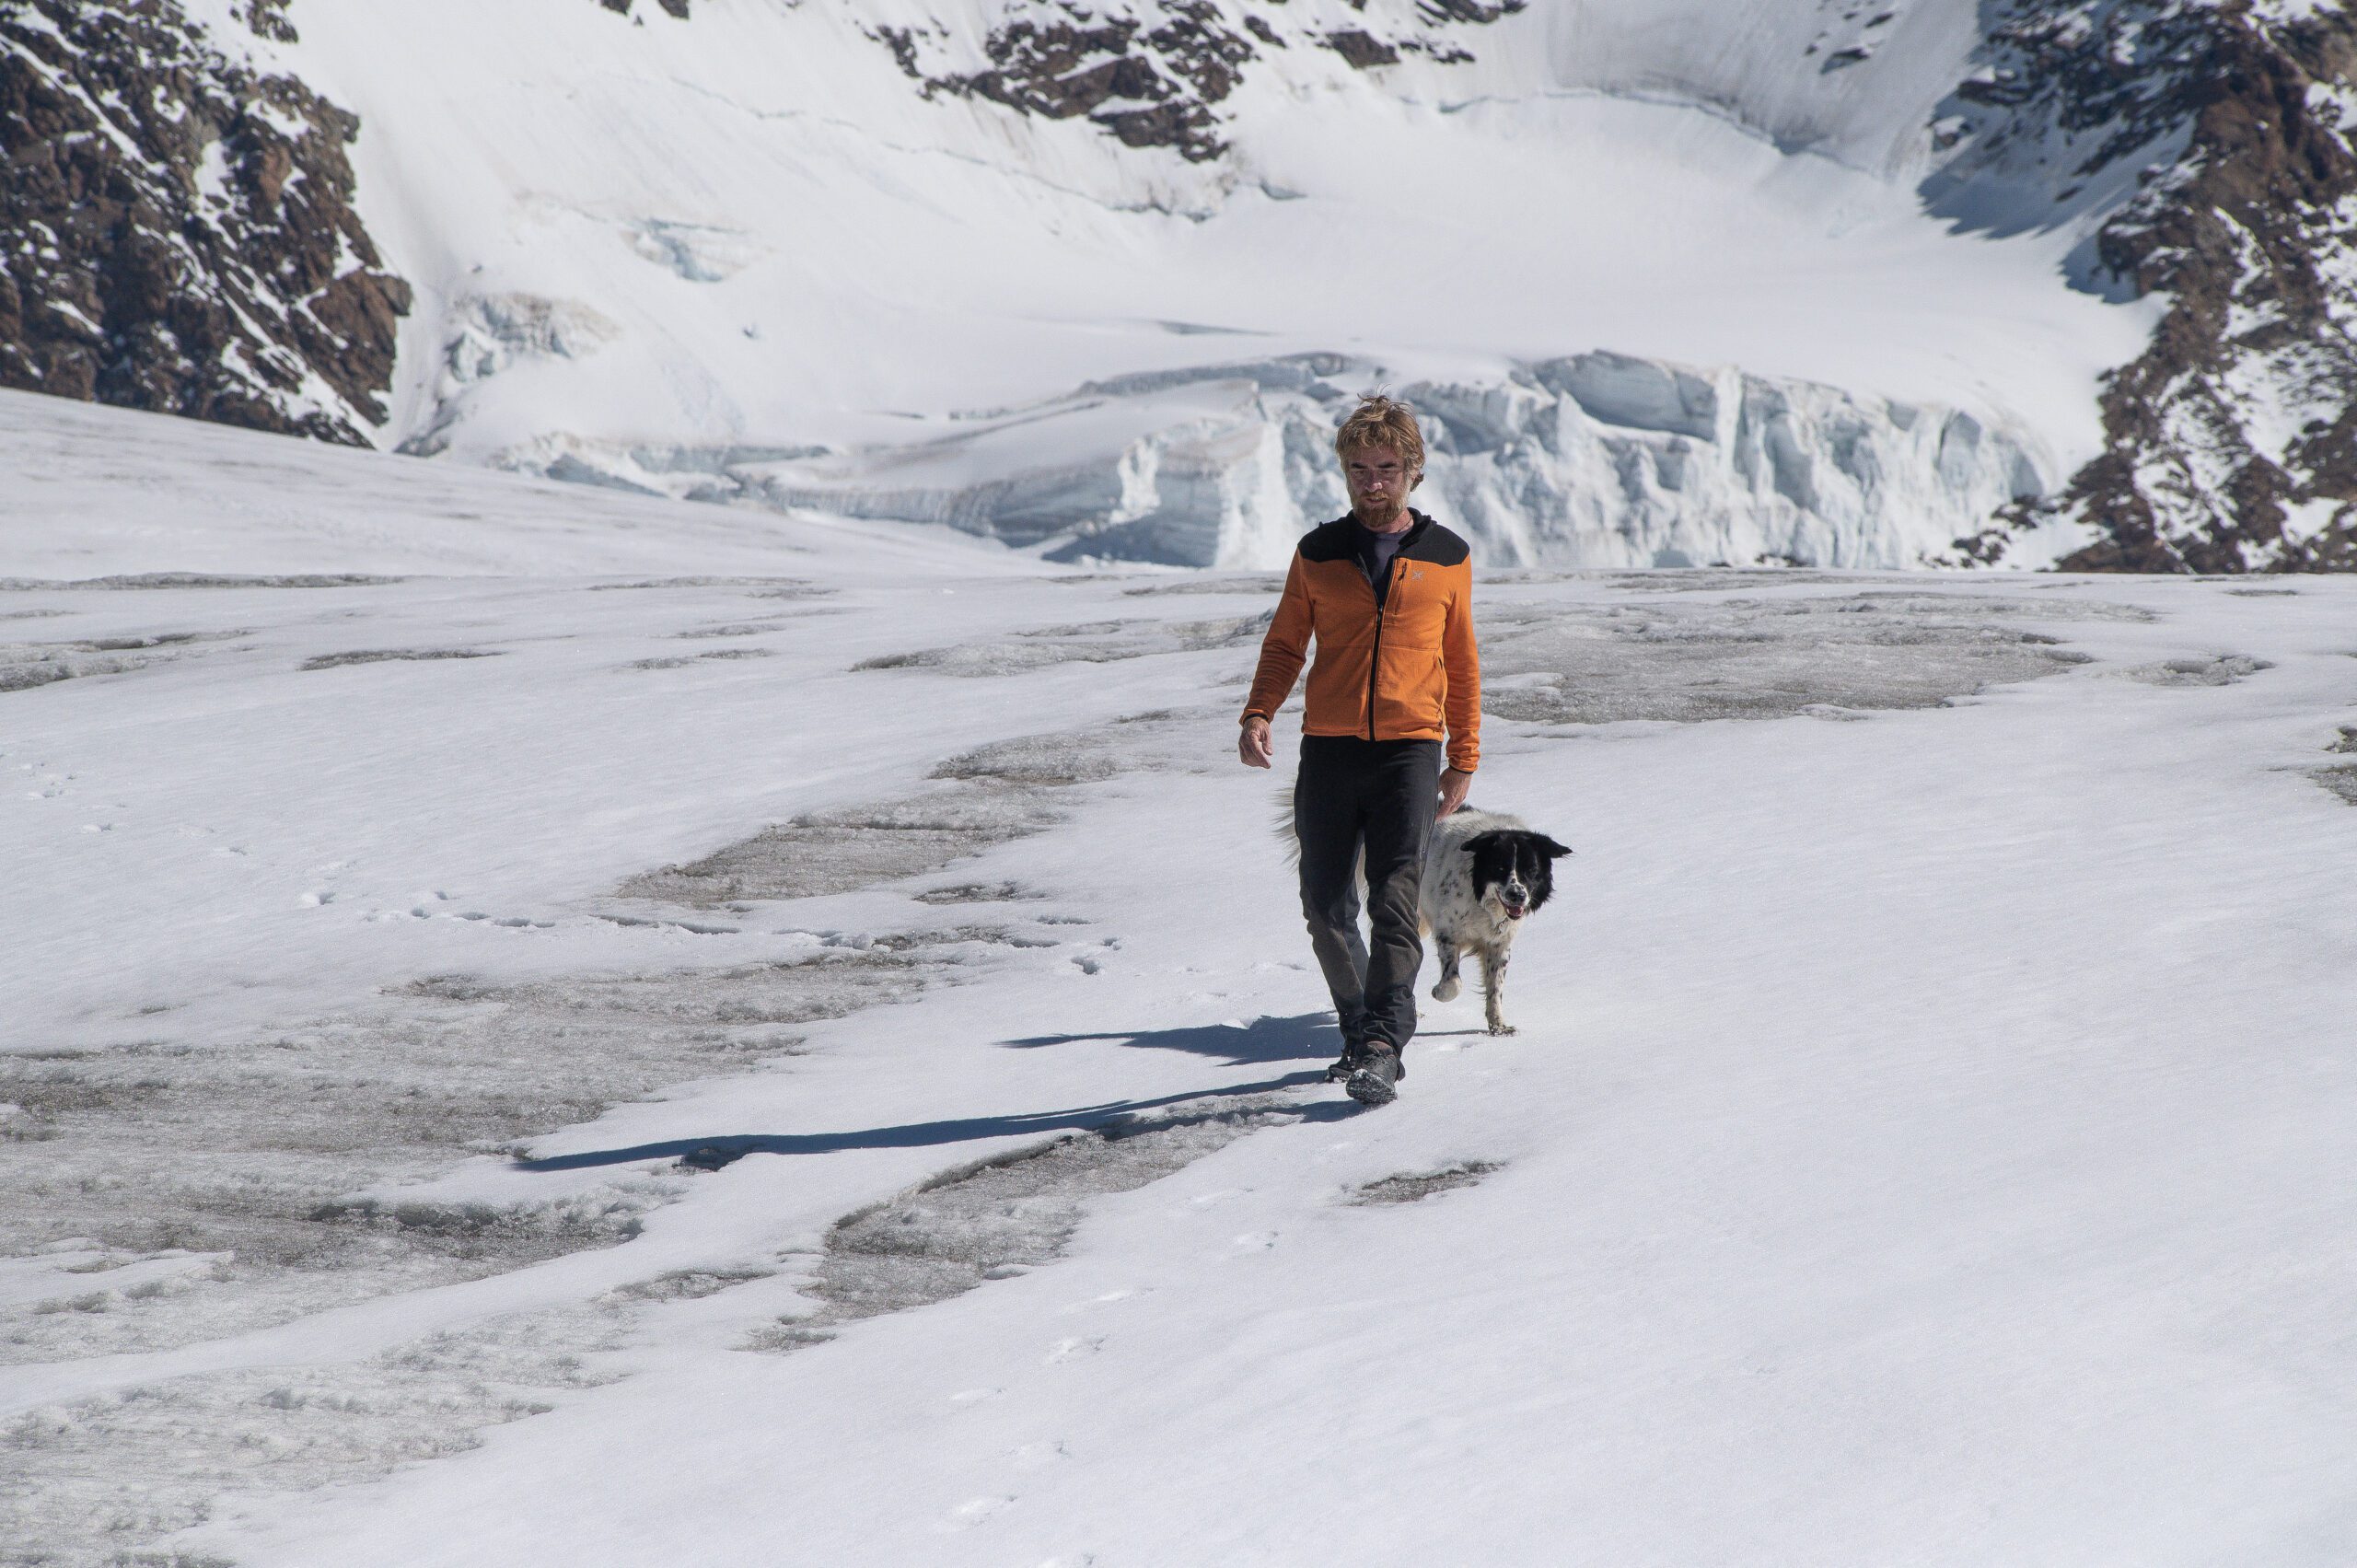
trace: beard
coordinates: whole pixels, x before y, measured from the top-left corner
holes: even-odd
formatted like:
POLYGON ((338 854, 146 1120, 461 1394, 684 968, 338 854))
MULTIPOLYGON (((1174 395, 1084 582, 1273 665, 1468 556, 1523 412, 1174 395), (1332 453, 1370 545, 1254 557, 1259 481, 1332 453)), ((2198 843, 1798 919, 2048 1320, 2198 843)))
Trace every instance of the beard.
POLYGON ((1408 513, 1408 496, 1403 493, 1376 502, 1362 497, 1353 497, 1353 512, 1360 523, 1375 531, 1384 531, 1408 513))

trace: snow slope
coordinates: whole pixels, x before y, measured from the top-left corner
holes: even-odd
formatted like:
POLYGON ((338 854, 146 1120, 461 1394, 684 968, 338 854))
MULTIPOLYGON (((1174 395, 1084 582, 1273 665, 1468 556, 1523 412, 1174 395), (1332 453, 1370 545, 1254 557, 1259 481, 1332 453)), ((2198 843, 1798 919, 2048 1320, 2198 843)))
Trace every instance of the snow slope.
MULTIPOLYGON (((1795 6, 1759 18, 1628 0, 1531 6, 1366 70, 1323 42, 1341 29, 1417 26, 1406 4, 1289 6, 1217 107, 1225 152, 1202 161, 938 86, 990 66, 1004 29, 1063 17, 1062 6, 704 0, 685 18, 649 6, 624 17, 574 0, 522 0, 493 9, 428 0, 404 7, 300 7, 301 43, 251 46, 361 116, 358 200, 381 247, 413 289, 386 444, 689 497, 807 498, 1090 554, 1267 566, 1329 505, 1312 473, 1254 441, 1266 425, 1331 424, 1330 397, 1384 383, 1435 404, 1534 403, 1508 431, 1502 466, 1479 444, 1440 464, 1495 560, 1610 564, 1796 557, 1826 564, 1913 564, 1979 528, 1998 505, 2050 488, 2099 447, 2094 377, 2141 347, 2153 313, 2072 293, 2059 270, 2079 231, 1963 234, 1925 212, 1915 188, 1933 165, 1932 120, 1979 36, 1966 0, 1886 6, 1795 6), (1739 441, 1632 424, 1547 389, 1549 363, 1599 351, 1654 361, 1657 375, 1771 388, 1777 404, 1839 405, 1836 420, 1789 420, 1776 437, 1825 482, 1784 482, 1739 441), (1938 428, 1954 412, 1991 434, 1986 456, 1960 466, 1917 436, 1919 410, 1938 428), (1155 376, 1227 366, 1216 408, 1172 407, 1155 376), (1334 356, 1315 404, 1295 399, 1301 354, 1334 356)), ((1499 433, 1441 417, 1456 446, 1499 433)), ((1107 13, 1151 22, 1167 8, 1141 4, 1107 13)))
POLYGON ((0 1146, 14 1256, 0 1265, 11 1539, 76 1563, 150 1542, 244 1563, 1199 1562, 2343 1562, 2352 1548, 2346 1169, 2357 1088, 2343 1043, 2357 817, 2318 782, 2351 703, 2345 585, 1733 573, 1482 575, 1492 714, 1477 800, 1540 823, 1579 850, 1517 953, 1507 1040, 1474 1034, 1478 1000, 1432 1006, 1398 1106, 1364 1114, 1315 1079, 1333 1044, 1267 824, 1271 781, 1229 760, 1267 577, 1062 574, 911 530, 683 506, 235 436, 116 414, 11 398, 6 415, 69 452, 46 502, 6 493, 7 668, 147 657, 0 692, 6 856, 28 893, 5 912, 12 1141, 0 1146), (342 570, 400 579, 305 587, 219 577, 342 570), (559 528, 567 501, 635 525, 634 540, 559 528), (203 566, 210 582, 134 588, 92 581, 203 566), (281 1250, 222 1255, 232 1220, 281 1250), (143 517, 207 519, 189 547, 143 517))

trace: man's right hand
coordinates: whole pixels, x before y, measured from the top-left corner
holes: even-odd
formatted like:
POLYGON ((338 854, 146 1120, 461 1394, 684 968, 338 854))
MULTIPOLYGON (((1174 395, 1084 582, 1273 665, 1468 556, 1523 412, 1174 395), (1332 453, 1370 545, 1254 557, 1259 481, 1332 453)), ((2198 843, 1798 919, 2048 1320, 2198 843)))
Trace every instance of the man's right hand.
POLYGON ((1265 769, 1272 767, 1271 726, 1267 719, 1255 715, 1246 719, 1242 724, 1238 745, 1239 758, 1245 765, 1265 769))

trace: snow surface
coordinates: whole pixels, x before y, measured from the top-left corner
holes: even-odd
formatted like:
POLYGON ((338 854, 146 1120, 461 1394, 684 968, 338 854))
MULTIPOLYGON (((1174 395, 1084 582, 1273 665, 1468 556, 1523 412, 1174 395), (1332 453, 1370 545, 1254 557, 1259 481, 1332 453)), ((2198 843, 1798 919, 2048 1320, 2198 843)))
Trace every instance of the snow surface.
MULTIPOLYGON (((644 4, 627 19, 577 0, 305 6, 301 44, 251 47, 361 115, 358 204, 393 267, 415 285, 385 444, 684 497, 830 504, 1098 554, 1271 568, 1324 496, 1235 431, 1271 421, 1258 405, 1211 428, 1131 377, 1334 355, 1347 382, 1525 400, 1528 366, 1603 351, 1711 379, 1764 378, 1803 401, 1855 403, 1858 418, 1800 423, 1795 450, 1829 473, 1864 442, 1875 480, 1805 494, 1759 477, 1696 489, 1623 479, 1654 457, 1628 430, 1526 446, 1527 463, 1502 477, 1468 463, 1469 523, 1502 558, 1563 565, 1802 559, 1822 564, 1912 564, 1970 532, 2026 486, 2049 490, 2100 447, 2096 377, 2141 352, 2154 315, 2072 292, 2061 270, 2080 228, 1989 238, 1927 213, 1917 187, 1935 164, 1930 124, 1980 38, 1971 0, 1741 8, 1690 0, 1545 4, 1460 35, 1476 60, 1353 70, 1318 33, 1412 17, 1407 0, 1301 0, 1275 18, 1296 41, 1264 51, 1221 108, 1231 153, 1205 165, 911 81, 878 30, 912 28, 971 70, 989 26, 1028 10, 992 0, 700 0, 687 21, 644 4), (1908 447, 1914 412, 1971 419, 2003 449, 1960 473, 1908 447), (1018 444, 974 438, 973 417, 1016 413, 1029 429, 1018 444), (909 463, 946 470, 911 494, 909 463)), ((1736 444, 1703 445, 1696 469, 1741 461, 1736 444)))
POLYGON ((1273 584, 1259 575, 1071 574, 916 530, 667 504, 7 396, 10 484, 0 496, 7 668, 122 659, 0 692, 7 1031, 0 1327, 10 1550, 87 1564, 148 1547, 245 1564, 1045 1563, 2344 1563, 2357 1547, 2348 1323, 2357 1074, 2345 1046, 2357 816, 2316 779, 2357 697, 2347 585, 1715 572, 1482 574, 1494 696, 1476 795, 1577 847, 1517 949, 1504 1040, 1476 1033, 1478 997, 1431 1006, 1398 1105, 1364 1114, 1317 1079, 1335 1043, 1270 829, 1271 780, 1233 763, 1233 714, 1273 584))

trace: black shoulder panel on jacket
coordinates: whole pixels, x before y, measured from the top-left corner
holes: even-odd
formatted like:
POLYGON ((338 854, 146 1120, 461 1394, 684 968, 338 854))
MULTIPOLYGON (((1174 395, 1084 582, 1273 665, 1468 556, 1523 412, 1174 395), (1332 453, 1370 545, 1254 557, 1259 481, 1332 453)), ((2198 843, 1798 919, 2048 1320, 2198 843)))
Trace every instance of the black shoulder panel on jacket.
POLYGON ((1412 543, 1403 550, 1403 553, 1414 559, 1444 566, 1455 566, 1469 559, 1469 546, 1464 539, 1445 526, 1429 521, 1412 543))
POLYGON ((1356 525, 1353 517, 1347 514, 1341 517, 1318 526, 1303 536, 1298 547, 1303 559, 1314 563, 1357 559, 1356 525))

